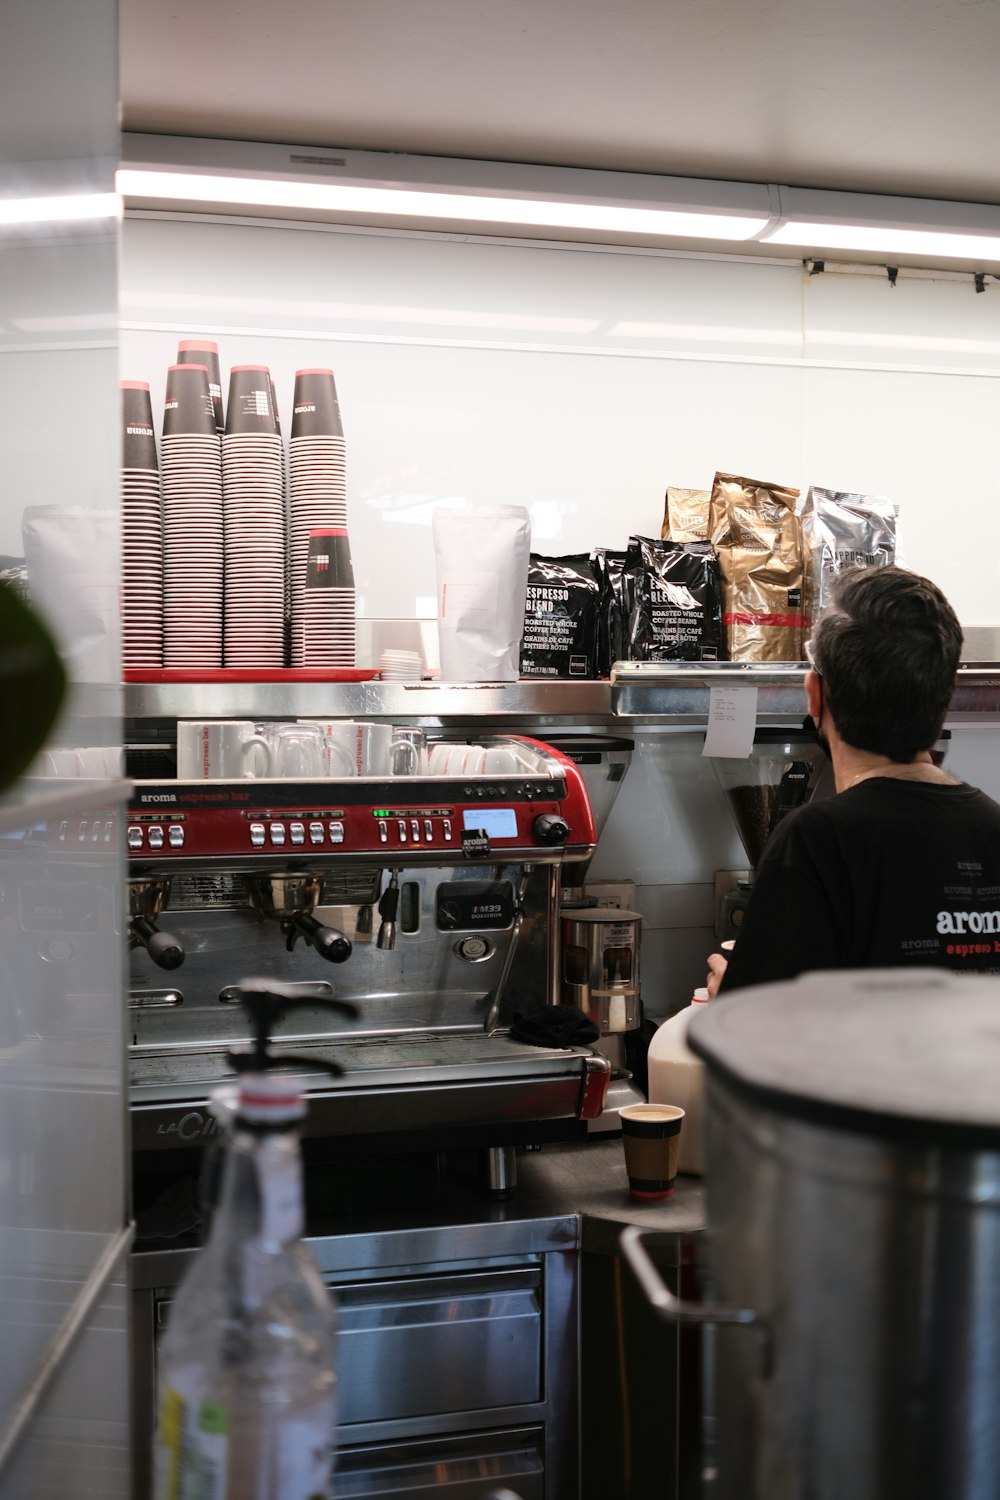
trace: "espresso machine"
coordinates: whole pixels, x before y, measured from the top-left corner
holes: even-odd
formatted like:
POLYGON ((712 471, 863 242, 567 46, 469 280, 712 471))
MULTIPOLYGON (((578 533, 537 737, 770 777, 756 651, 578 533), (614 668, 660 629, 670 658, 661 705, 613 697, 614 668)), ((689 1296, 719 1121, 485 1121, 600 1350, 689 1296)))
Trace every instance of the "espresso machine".
POLYGON ((513 774, 295 780, 183 781, 161 776, 136 780, 126 826, 131 922, 129 1073, 133 1150, 138 1156, 205 1144, 219 1129, 208 1104, 215 1087, 230 1076, 225 1054, 252 1041, 235 991, 246 974, 298 985, 304 1002, 332 995, 357 1007, 354 1021, 333 1021, 323 1006, 298 1003, 278 1023, 274 1047, 316 1064, 308 1079, 308 1135, 365 1143, 390 1137, 404 1150, 417 1140, 444 1143, 456 1136, 483 1146, 491 1191, 512 1189, 515 1145, 541 1137, 543 1125, 573 1127, 602 1113, 610 1073, 608 1058, 588 1047, 539 1047, 514 1040, 514 1019, 560 999, 559 896, 566 866, 589 860, 597 839, 584 777, 572 759, 550 746, 516 736, 490 739, 513 750, 518 769, 513 774))

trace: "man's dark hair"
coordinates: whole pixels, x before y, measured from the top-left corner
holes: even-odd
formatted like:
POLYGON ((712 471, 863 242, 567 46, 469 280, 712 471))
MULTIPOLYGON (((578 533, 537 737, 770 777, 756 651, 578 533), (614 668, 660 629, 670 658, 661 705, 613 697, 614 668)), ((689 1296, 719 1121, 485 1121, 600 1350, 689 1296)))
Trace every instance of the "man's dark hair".
POLYGON ((811 646, 813 660, 839 733, 848 745, 887 756, 894 763, 910 763, 918 753, 929 750, 939 738, 954 688, 963 635, 952 606, 933 582, 896 566, 872 569, 851 569, 836 579, 829 602, 814 628, 811 646))

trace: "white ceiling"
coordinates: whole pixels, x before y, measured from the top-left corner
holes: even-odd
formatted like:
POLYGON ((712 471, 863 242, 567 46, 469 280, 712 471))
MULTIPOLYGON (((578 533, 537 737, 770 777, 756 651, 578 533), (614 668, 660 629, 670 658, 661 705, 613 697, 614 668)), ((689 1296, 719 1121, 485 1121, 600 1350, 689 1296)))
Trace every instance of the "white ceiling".
POLYGON ((1000 203, 1000 91, 1000 3, 996 0, 121 0, 121 69, 125 130, 623 169, 1000 203))

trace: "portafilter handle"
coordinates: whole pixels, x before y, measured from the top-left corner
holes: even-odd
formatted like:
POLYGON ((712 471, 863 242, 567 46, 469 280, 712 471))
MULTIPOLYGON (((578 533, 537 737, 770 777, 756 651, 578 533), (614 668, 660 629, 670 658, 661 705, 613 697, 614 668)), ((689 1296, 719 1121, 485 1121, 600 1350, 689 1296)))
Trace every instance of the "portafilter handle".
POLYGON ((185 951, 179 940, 171 934, 160 930, 152 919, 139 915, 131 918, 129 932, 130 948, 144 947, 152 961, 159 967, 165 970, 175 970, 183 964, 185 957, 185 951))
POLYGON ((353 950, 350 940, 338 930, 323 925, 318 920, 304 912, 299 912, 282 924, 286 935, 286 949, 292 952, 299 936, 322 957, 333 963, 342 963, 350 957, 353 950))

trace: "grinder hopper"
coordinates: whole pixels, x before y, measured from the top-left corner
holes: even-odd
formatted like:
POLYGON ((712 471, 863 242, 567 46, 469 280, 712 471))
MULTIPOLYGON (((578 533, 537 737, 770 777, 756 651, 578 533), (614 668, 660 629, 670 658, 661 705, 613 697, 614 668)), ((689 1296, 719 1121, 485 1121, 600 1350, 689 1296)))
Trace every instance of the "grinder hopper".
MULTIPOLYGON (((826 758, 813 732, 807 730, 757 729, 752 750, 748 758, 714 757, 713 762, 747 855, 752 872, 760 861, 769 837, 783 817, 809 800, 815 787, 819 769, 826 758)), ((739 924, 748 891, 749 887, 726 901, 719 936, 731 937, 739 924)))

